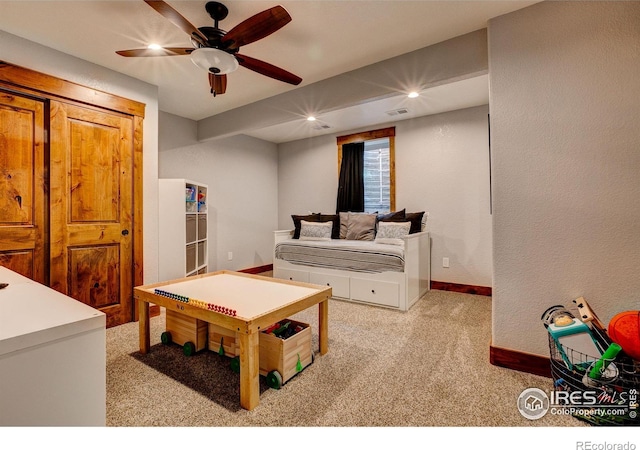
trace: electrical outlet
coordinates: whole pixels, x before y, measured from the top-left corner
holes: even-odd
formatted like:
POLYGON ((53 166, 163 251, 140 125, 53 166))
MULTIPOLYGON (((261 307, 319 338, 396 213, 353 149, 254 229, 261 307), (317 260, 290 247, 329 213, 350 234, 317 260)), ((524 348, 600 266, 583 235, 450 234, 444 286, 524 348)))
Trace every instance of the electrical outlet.
POLYGON ((232 252, 228 252, 228 259, 229 261, 233 260, 233 254, 232 252))
POLYGON ((443 268, 449 268, 449 258, 447 257, 443 257, 443 259, 442 264, 443 268))

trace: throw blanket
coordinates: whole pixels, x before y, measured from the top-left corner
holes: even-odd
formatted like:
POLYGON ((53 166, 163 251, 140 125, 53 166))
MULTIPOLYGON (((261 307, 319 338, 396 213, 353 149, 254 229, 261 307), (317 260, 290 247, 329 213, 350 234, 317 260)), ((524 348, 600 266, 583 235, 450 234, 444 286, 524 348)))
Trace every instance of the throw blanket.
POLYGON ((400 272, 404 270, 404 246, 384 244, 367 241, 336 239, 329 241, 323 241, 288 239, 277 244, 275 250, 275 257, 293 264, 369 273, 376 273, 389 271, 400 272))

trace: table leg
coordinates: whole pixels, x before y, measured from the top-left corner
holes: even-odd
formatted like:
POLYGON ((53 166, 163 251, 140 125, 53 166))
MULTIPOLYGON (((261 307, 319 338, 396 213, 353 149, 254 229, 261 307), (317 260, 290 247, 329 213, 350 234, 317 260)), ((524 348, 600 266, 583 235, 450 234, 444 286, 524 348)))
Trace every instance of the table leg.
POLYGON ((145 354, 149 352, 150 348, 150 333, 149 310, 149 303, 142 300, 138 300, 139 316, 139 333, 140 349, 140 353, 145 354))
POLYGON ((240 344, 240 404, 244 409, 251 410, 258 406, 259 402, 260 389, 259 378, 259 334, 255 331, 248 334, 244 333, 238 333, 240 344))
POLYGON ((323 355, 328 352, 328 314, 329 300, 327 299, 318 304, 319 308, 319 340, 320 354, 323 355))

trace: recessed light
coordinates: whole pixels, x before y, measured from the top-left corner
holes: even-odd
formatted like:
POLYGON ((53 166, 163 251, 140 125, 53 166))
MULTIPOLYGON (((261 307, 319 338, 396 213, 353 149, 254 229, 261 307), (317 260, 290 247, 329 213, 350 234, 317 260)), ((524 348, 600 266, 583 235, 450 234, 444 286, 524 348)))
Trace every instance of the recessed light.
POLYGON ((316 120, 317 119, 313 116, 308 116, 307 118, 307 122, 308 121, 312 122, 316 120))
POLYGON ((415 92, 410 92, 408 95, 409 98, 415 98, 419 96, 419 93, 414 91, 415 92))
POLYGON ((161 48, 163 47, 158 44, 155 44, 153 43, 148 45, 148 49, 155 50, 163 49, 161 48))

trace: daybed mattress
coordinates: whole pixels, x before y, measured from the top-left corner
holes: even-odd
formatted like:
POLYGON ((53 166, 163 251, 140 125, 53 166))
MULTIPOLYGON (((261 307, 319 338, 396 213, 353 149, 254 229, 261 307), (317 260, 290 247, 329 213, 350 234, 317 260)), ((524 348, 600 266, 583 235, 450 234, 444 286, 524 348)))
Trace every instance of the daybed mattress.
POLYGON ((287 239, 276 244, 275 251, 275 258, 287 261, 293 264, 369 273, 377 273, 390 271, 397 272, 404 272, 404 246, 377 243, 369 241, 334 239, 330 241, 322 241, 291 239, 287 239))

